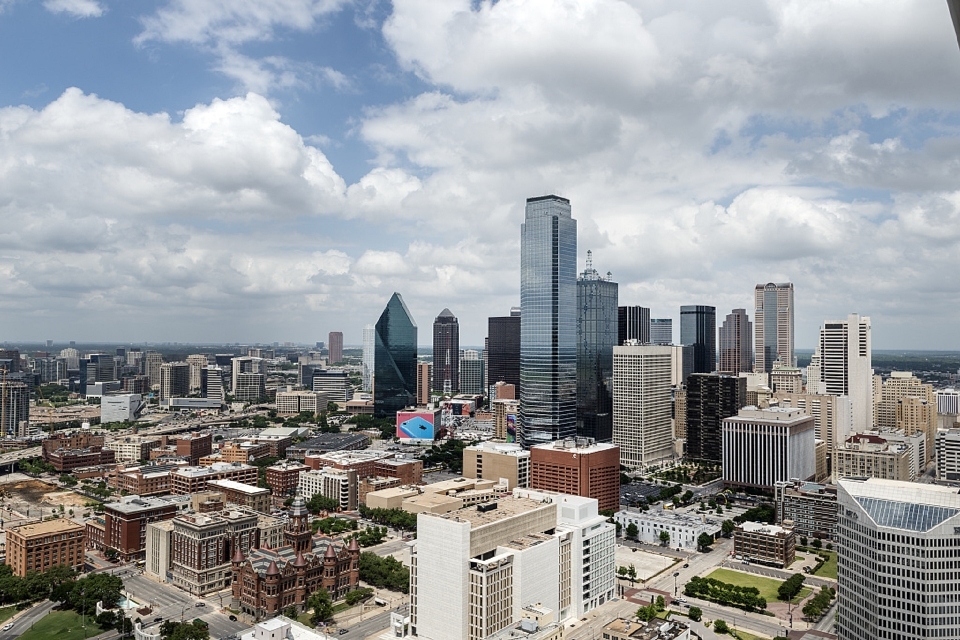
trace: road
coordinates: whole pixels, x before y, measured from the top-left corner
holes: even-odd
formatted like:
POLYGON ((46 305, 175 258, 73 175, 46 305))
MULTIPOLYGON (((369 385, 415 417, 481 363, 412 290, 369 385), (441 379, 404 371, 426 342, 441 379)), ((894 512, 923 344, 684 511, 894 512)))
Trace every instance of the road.
POLYGON ((0 640, 14 640, 30 629, 32 625, 48 614, 54 605, 52 602, 44 601, 26 612, 18 619, 14 621, 12 630, 0 632, 0 640))
MULTIPOLYGON (((345 634, 336 636, 349 640, 353 639, 358 640, 365 639, 372 635, 389 629, 390 625, 390 616, 391 610, 387 609, 373 615, 371 617, 351 626, 342 628, 348 629, 345 634)), ((406 613, 406 609, 407 605, 402 605, 396 610, 406 613)))

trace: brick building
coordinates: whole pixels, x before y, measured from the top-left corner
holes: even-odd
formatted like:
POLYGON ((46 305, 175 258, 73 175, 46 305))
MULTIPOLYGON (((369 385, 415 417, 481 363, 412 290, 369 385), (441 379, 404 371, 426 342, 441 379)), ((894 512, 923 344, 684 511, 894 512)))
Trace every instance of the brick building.
POLYGON ((163 495, 169 493, 171 488, 170 473, 179 465, 150 465, 152 466, 137 467, 130 469, 118 469, 115 475, 111 476, 109 484, 118 490, 133 495, 146 496, 163 495))
POLYGON ((382 459, 376 462, 373 477, 395 478, 399 479, 401 485, 407 485, 422 484, 423 480, 423 461, 418 459, 397 457, 390 459, 382 459))
POLYGON ((576 438, 530 447, 530 488, 544 489, 598 500, 600 510, 619 510, 620 469, 620 450, 618 446, 607 443, 596 443, 592 439, 576 438))
POLYGON ((326 589, 333 599, 339 599, 358 585, 360 548, 355 539, 347 546, 322 536, 313 536, 309 521, 310 517, 303 499, 299 497, 294 501, 284 535, 285 545, 275 549, 256 549, 245 555, 238 547, 232 557, 232 599, 234 607, 255 618, 273 617, 291 606, 303 612, 308 595, 321 588, 326 589))
POLYGON ((181 467, 171 472, 171 493, 175 495, 187 495, 207 489, 209 481, 228 479, 254 486, 258 483, 258 472, 256 467, 238 463, 216 463, 208 467, 181 467))
POLYGON ((309 466, 292 461, 284 460, 272 466, 266 468, 266 483, 272 492, 273 496, 281 498, 281 502, 284 497, 293 495, 299 482, 299 475, 303 472, 309 470, 309 466))
POLYGON ((58 434, 42 442, 42 456, 44 461, 53 465, 58 472, 62 473, 71 471, 77 468, 109 464, 115 462, 115 451, 104 448, 105 442, 104 436, 81 432, 71 435, 58 434))
MULTIPOLYGON (((123 497, 118 503, 105 503, 104 508, 104 528, 102 545, 104 549, 112 549, 117 552, 121 560, 125 562, 143 559, 146 546, 146 528, 148 523, 171 519, 179 512, 186 510, 189 506, 189 499, 183 500, 143 497, 135 495, 123 497)), ((93 541, 88 541, 88 547, 93 548, 93 541)))
POLYGON ((56 565, 65 565, 82 572, 84 563, 84 527, 67 519, 56 519, 43 522, 23 525, 8 528, 6 532, 6 562, 16 576, 24 577, 29 571, 42 572, 56 565))
POLYGON ((735 528, 733 534, 735 555, 746 560, 777 566, 783 568, 793 563, 795 559, 796 543, 796 535, 792 528, 753 522, 745 522, 735 528))
POLYGON ((214 514, 185 514, 172 519, 172 530, 170 538, 170 558, 172 581, 178 587, 192 594, 201 596, 219 591, 230 586, 233 576, 231 559, 236 552, 248 553, 259 545, 258 517, 256 513, 239 510, 230 510, 214 514))
POLYGON ((191 465, 198 465, 200 458, 211 454, 212 450, 212 434, 206 434, 192 433, 192 434, 177 437, 175 444, 177 455, 182 456, 188 459, 191 465))
POLYGON ((258 487, 228 479, 208 481, 208 487, 212 490, 223 494, 225 502, 237 505, 256 512, 265 513, 271 513, 271 489, 258 487))
POLYGON ((230 442, 224 444, 217 452, 201 458, 199 462, 199 466, 209 466, 217 462, 223 462, 228 463, 237 462, 246 464, 262 458, 269 457, 271 449, 270 444, 266 443, 250 442, 230 442))

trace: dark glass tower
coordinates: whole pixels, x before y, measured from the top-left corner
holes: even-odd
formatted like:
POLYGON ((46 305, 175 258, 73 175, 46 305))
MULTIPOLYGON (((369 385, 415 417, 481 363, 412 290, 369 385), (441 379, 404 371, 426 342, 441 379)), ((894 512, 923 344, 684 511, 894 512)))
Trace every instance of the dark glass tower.
POLYGON ((651 344, 651 334, 650 309, 639 306, 620 306, 618 310, 618 328, 617 345, 623 345, 626 340, 636 340, 641 344, 651 344))
POLYGON ((375 326, 374 376, 374 411, 378 417, 391 417, 399 410, 416 404, 417 326, 399 293, 394 293, 375 326))
POLYGON ((746 378, 737 376, 695 373, 687 378, 686 405, 686 458, 718 463, 722 462, 722 422, 724 418, 736 415, 746 403, 746 378))
POLYGON ((433 390, 442 393, 455 393, 459 391, 459 361, 460 357, 459 342, 459 329, 458 320, 449 309, 445 308, 436 318, 433 327, 433 390))
POLYGON ((718 371, 737 375, 741 372, 750 372, 753 368, 752 335, 752 326, 745 309, 735 309, 727 315, 719 330, 719 358, 718 371))
POLYGON ((716 341, 717 335, 715 307, 700 305, 681 306, 681 344, 694 346, 694 352, 693 373, 710 373, 716 370, 716 341))
POLYGON ((521 325, 520 310, 516 309, 510 316, 502 317, 490 317, 488 321, 487 366, 487 378, 489 386, 501 381, 513 385, 518 389, 520 385, 520 337, 521 325))
POLYGON ((587 267, 577 280, 577 435, 596 439, 601 442, 612 442, 612 399, 613 347, 617 345, 618 322, 617 318, 618 284, 610 280, 610 274, 603 278, 592 265, 592 255, 588 250, 587 267))
POLYGON ((576 436, 577 287, 576 279, 577 225, 572 216, 569 200, 553 195, 527 199, 524 222, 521 226, 521 322, 519 440, 525 447, 576 436))

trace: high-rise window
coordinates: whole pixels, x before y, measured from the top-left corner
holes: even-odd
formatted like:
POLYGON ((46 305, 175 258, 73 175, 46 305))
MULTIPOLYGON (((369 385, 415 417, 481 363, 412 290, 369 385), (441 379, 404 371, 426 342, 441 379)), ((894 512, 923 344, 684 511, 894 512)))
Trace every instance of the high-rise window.
POLYGON ((712 373, 716 367, 716 312, 715 307, 702 305, 681 306, 681 345, 693 345, 693 373, 712 373))
POLYGON ((406 407, 414 405, 416 400, 416 376, 417 326, 399 293, 394 293, 375 326, 374 381, 374 413, 381 417, 393 416, 398 411, 406 407))
POLYGON ((436 318, 433 327, 433 391, 445 393, 455 393, 459 391, 459 361, 460 357, 458 320, 449 309, 445 308, 436 318))
POLYGON ((617 317, 618 285, 610 280, 610 275, 602 276, 592 265, 592 253, 588 251, 587 267, 577 280, 577 432, 579 436, 592 438, 599 442, 609 442, 612 438, 612 399, 613 347, 617 345, 618 321, 617 317))

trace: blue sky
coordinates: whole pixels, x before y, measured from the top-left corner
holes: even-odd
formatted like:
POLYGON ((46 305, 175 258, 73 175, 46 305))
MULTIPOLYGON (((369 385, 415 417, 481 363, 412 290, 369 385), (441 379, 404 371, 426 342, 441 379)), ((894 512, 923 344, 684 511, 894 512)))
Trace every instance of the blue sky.
POLYGON ((945 2, 666 2, 662 0, 269 0, 170 0, 134 3, 105 0, 0 0, 0 332, 6 340, 314 341, 337 329, 354 345, 395 290, 401 292, 429 342, 429 324, 444 306, 459 315, 465 344, 482 344, 487 316, 505 314, 519 299, 519 229, 525 197, 551 192, 571 197, 579 228, 579 254, 592 248, 597 269, 615 274, 622 303, 650 305, 655 317, 677 317, 680 304, 713 304, 721 317, 736 306, 750 309, 754 283, 790 280, 796 284, 798 346, 812 346, 819 323, 856 311, 872 317, 877 348, 960 348, 956 319, 960 280, 953 278, 960 240, 960 194, 956 182, 960 144, 960 53, 945 2))

